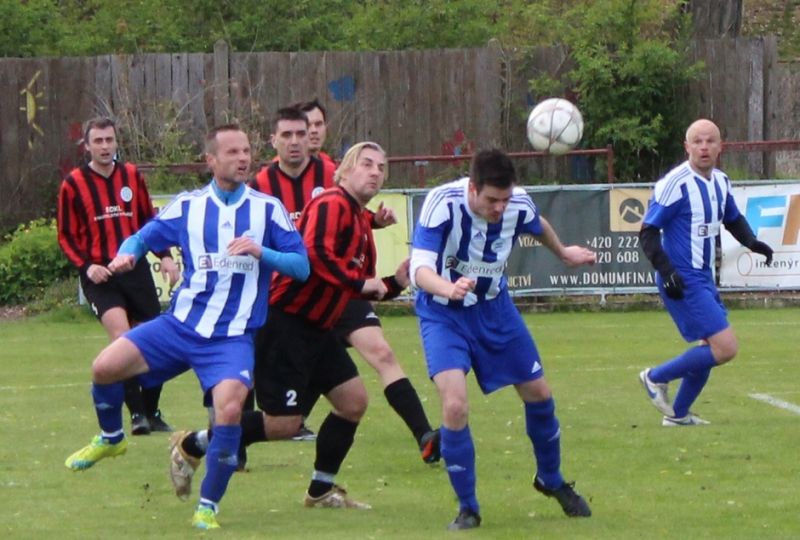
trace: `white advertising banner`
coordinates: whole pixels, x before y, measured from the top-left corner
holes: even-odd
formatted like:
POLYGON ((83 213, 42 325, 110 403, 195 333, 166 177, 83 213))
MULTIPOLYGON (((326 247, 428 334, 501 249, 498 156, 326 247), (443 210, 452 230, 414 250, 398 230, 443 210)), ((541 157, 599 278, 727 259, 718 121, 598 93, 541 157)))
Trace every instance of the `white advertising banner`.
POLYGON ((758 239, 768 244, 775 252, 771 267, 766 266, 764 256, 753 253, 739 244, 724 228, 721 237, 721 248, 720 287, 761 287, 773 289, 800 289, 800 183, 734 187, 733 194, 739 210, 746 218, 758 239))

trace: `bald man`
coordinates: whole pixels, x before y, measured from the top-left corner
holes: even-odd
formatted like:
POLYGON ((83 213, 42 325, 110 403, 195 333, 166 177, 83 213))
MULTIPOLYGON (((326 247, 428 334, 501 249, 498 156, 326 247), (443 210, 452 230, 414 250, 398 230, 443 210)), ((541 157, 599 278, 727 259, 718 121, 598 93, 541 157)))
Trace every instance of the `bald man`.
POLYGON ((684 339, 698 344, 677 357, 641 372, 639 378, 651 402, 663 416, 662 425, 666 427, 703 425, 709 422, 692 413, 690 408, 704 388, 712 368, 727 363, 737 354, 738 344, 714 280, 716 239, 722 225, 745 247, 766 257, 765 265, 772 263, 773 249, 757 239, 747 221, 736 206, 728 176, 715 167, 721 148, 720 129, 710 120, 699 118, 688 127, 684 144, 688 159, 670 171, 657 182, 639 235, 643 250, 656 271, 656 282, 665 306, 684 339), (674 401, 670 401, 667 384, 676 379, 682 379, 674 401))

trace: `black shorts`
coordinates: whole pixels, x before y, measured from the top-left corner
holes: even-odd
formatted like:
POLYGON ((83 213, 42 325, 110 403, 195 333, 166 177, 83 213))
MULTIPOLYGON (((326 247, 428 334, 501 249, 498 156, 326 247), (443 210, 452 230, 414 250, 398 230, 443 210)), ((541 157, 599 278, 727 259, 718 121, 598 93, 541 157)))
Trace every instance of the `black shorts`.
POLYGON ((84 294, 98 320, 110 309, 120 307, 126 311, 130 322, 144 322, 154 318, 160 314, 161 308, 147 257, 142 257, 130 272, 113 275, 106 283, 95 284, 82 272, 80 279, 81 286, 84 294))
POLYGON ((348 302, 343 313, 333 329, 336 335, 349 347, 348 336, 356 330, 366 327, 381 326, 380 319, 374 311, 371 301, 359 299, 353 299, 348 302))
POLYGON ((308 323, 304 318, 286 313, 278 309, 270 309, 267 322, 257 333, 255 343, 254 388, 258 407, 268 414, 276 416, 302 415, 301 405, 308 395, 327 395, 333 388, 359 375, 357 369, 346 349, 333 331, 320 329, 308 323))

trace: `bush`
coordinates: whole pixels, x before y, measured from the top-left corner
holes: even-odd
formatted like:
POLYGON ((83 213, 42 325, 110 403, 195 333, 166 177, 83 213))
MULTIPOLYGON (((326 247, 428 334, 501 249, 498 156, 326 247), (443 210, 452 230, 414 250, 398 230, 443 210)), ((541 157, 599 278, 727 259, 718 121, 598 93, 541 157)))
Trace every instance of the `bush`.
MULTIPOLYGON (((531 81, 531 88, 537 99, 558 95, 573 97, 584 115, 585 125, 583 145, 592 148, 614 145, 616 173, 621 181, 653 181, 666 169, 682 159, 684 131, 691 121, 686 96, 687 87, 702 73, 703 64, 689 62, 687 32, 691 25, 690 17, 682 13, 680 4, 669 5, 659 0, 598 0, 590 2, 578 2, 571 8, 559 13, 561 4, 553 4, 554 13, 539 13, 542 23, 555 30, 574 63, 555 78, 546 74, 531 81)), ((605 170, 605 160, 597 159, 598 173, 605 170)))
POLYGON ((0 247, 0 305, 13 305, 25 303, 37 298, 41 298, 49 286, 59 280, 71 275, 72 266, 58 246, 55 220, 41 218, 19 226, 14 232, 5 236, 4 242, 0 247))

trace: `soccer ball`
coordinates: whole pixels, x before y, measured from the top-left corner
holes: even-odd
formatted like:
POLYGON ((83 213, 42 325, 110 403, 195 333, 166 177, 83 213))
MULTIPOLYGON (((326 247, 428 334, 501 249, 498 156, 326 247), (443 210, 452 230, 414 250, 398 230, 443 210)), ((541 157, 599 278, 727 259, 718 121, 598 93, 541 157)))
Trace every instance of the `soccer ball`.
POLYGON ((580 111, 569 100, 558 98, 550 98, 539 103, 530 113, 527 123, 527 136, 534 149, 558 155, 565 153, 574 148, 579 143, 583 133, 583 120, 580 111))

